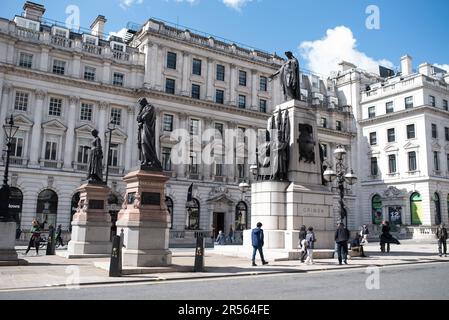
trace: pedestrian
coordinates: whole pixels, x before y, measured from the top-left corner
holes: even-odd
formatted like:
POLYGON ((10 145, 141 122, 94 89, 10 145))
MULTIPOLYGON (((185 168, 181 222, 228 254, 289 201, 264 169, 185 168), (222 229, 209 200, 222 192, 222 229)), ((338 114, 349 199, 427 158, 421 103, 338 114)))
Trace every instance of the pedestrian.
POLYGON ((335 233, 335 241, 337 245, 337 249, 339 265, 342 265, 342 260, 346 265, 347 263, 348 245, 348 241, 350 237, 349 230, 345 227, 344 223, 340 222, 337 229, 335 233))
POLYGON ((358 252, 360 252, 360 256, 362 257, 366 257, 366 255, 364 253, 364 251, 362 242, 363 240, 361 235, 360 234, 356 234, 354 238, 351 242, 351 251, 358 252))
POLYGON ((225 236, 223 232, 223 231, 220 230, 218 235, 216 239, 216 242, 220 245, 224 245, 225 243, 225 236))
POLYGON ((369 234, 369 230, 366 224, 365 224, 361 227, 360 236, 362 237, 361 242, 361 244, 366 245, 368 244, 368 239, 367 239, 369 234))
POLYGON ((301 263, 304 263, 307 253, 306 237, 307 233, 306 226, 304 225, 303 224, 300 228, 299 236, 298 245, 300 249, 300 259, 301 263))
POLYGON ((447 256, 447 241, 448 235, 447 230, 444 223, 438 227, 436 235, 438 240, 438 245, 439 255, 441 258, 444 250, 444 254, 446 258, 447 256))
POLYGON ((27 255, 30 250, 31 247, 34 246, 36 251, 36 255, 39 255, 40 235, 40 225, 36 219, 35 218, 32 222, 32 227, 30 231, 31 233, 31 235, 27 250, 26 249, 25 255, 27 255))
POLYGON ((257 266, 255 262, 256 254, 257 250, 258 251, 263 265, 269 264, 268 263, 264 258, 263 252, 264 240, 264 236, 263 229, 261 229, 263 223, 259 222, 258 221, 257 226, 257 227, 252 230, 252 234, 251 234, 253 250, 252 261, 252 266, 257 266))
POLYGON ((388 221, 383 221, 382 224, 382 230, 381 228, 382 233, 380 236, 380 246, 381 252, 385 252, 385 244, 387 245, 386 248, 386 252, 389 253, 390 251, 390 243, 400 244, 400 242, 389 233, 391 229, 388 221))
POLYGON ((234 231, 232 227, 232 226, 231 224, 229 232, 228 237, 230 243, 234 243, 235 242, 234 235, 234 231))
POLYGON ((63 225, 59 224, 56 231, 56 245, 58 245, 62 247, 64 246, 62 236, 62 226, 63 225))
POLYGON ((307 249, 307 253, 306 264, 314 264, 313 257, 314 243, 316 242, 316 238, 315 235, 313 231, 313 227, 309 227, 306 235, 307 249))

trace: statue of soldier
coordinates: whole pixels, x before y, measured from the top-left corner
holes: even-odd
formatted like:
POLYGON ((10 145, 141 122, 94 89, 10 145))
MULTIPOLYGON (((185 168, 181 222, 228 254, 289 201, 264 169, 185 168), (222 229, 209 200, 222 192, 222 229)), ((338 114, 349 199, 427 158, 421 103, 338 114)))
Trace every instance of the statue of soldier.
POLYGON ((140 111, 137 117, 138 127, 138 145, 140 152, 140 158, 142 169, 146 169, 158 171, 162 171, 162 166, 160 162, 157 157, 155 142, 155 130, 156 118, 155 107, 149 103, 145 98, 140 98, 138 102, 140 106, 140 111))
POLYGON ((293 99, 297 100, 301 100, 300 84, 299 61, 293 56, 292 52, 288 51, 284 53, 288 58, 287 60, 278 71, 269 77, 270 80, 273 80, 275 76, 280 75, 280 78, 283 89, 284 97, 284 101, 288 101, 293 99))

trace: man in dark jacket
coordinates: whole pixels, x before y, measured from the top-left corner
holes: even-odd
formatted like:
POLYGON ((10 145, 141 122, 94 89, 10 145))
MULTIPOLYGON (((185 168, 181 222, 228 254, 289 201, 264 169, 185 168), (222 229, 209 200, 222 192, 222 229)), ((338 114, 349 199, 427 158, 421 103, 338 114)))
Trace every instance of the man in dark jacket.
POLYGON ((447 256, 447 241, 448 235, 447 230, 445 226, 445 224, 441 224, 437 230, 437 235, 436 233, 438 240, 438 245, 439 255, 441 258, 444 250, 444 254, 446 258, 447 256))
POLYGON ((340 223, 339 223, 338 227, 335 233, 335 241, 337 245, 337 248, 339 265, 342 265, 342 260, 346 264, 347 264, 348 244, 348 242, 350 235, 348 230, 342 222, 340 223))
POLYGON ((304 225, 302 225, 300 229, 299 236, 299 246, 301 251, 300 252, 300 261, 303 263, 307 254, 307 246, 305 245, 306 233, 307 235, 306 226, 304 225))
POLYGON ((257 266, 255 262, 256 252, 259 251, 260 257, 263 265, 265 265, 269 263, 265 261, 263 254, 263 250, 262 250, 264 243, 264 234, 262 228, 261 230, 262 224, 263 223, 258 222, 257 224, 257 228, 253 229, 252 232, 252 243, 253 249, 252 262, 252 266, 257 266))

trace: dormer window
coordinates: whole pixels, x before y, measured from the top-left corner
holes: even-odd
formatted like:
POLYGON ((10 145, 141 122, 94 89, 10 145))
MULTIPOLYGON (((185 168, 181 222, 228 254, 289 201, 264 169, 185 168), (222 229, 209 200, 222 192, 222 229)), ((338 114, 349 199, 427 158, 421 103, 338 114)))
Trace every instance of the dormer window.
POLYGON ((97 46, 98 44, 98 38, 94 36, 83 34, 83 42, 86 44, 93 45, 97 46))
POLYGON ((125 52, 126 46, 124 44, 112 41, 111 40, 110 46, 111 44, 111 49, 115 51, 118 51, 125 52))
POLYGON ((57 27, 53 27, 52 30, 52 34, 59 37, 65 38, 69 38, 69 30, 63 28, 57 27))

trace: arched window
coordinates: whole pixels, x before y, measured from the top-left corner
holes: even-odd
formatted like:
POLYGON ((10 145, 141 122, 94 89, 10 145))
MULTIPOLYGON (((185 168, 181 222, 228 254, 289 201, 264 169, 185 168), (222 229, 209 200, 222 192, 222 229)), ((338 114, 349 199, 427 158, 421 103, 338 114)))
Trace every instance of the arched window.
POLYGON ((73 217, 77 210, 79 201, 80 201, 80 193, 78 192, 72 196, 71 203, 71 220, 69 221, 73 221, 73 217))
POLYGON ((235 230, 238 231, 242 231, 247 229, 247 220, 248 222, 247 215, 247 206, 245 202, 242 201, 237 204, 236 208, 235 217, 235 230))
POLYGON ((378 225, 380 225, 381 224, 383 219, 382 208, 382 201, 380 195, 377 194, 373 196, 372 201, 372 223, 378 225))
POLYGON ((197 199, 193 199, 190 203, 189 201, 186 206, 187 214, 186 229, 193 230, 198 230, 200 225, 200 205, 198 200, 197 199))
POLYGON ((14 218, 19 228, 21 224, 22 213, 23 195, 20 189, 11 186, 10 190, 9 207, 9 211, 11 215, 13 215, 14 218))
POLYGON ((440 225, 442 220, 441 219, 441 204, 439 194, 436 192, 435 191, 433 199, 435 207, 435 223, 436 225, 440 225))
POLYGON ((166 197, 165 201, 167 208, 168 212, 169 210, 170 220, 170 229, 174 228, 173 227, 173 210, 174 204, 173 206, 173 201, 170 197, 166 197))
POLYGON ((411 218, 411 224, 414 225, 421 225, 423 220, 423 216, 422 199, 421 195, 418 193, 413 193, 410 198, 411 218))
POLYGON ((39 194, 37 202, 37 218, 39 222, 44 229, 48 229, 48 226, 51 225, 55 226, 57 217, 58 197, 56 193, 50 189, 46 189, 39 194))

